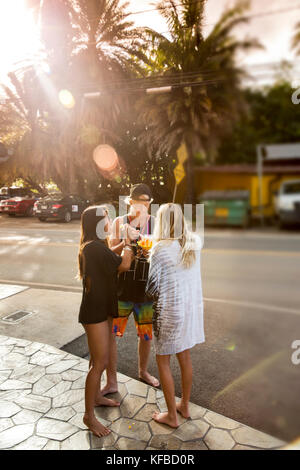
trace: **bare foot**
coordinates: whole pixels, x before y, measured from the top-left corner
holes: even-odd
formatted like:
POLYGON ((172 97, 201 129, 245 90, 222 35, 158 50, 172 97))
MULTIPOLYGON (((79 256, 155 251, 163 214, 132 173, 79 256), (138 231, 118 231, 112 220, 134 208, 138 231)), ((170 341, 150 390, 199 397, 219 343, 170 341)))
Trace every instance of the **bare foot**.
POLYGON ((160 423, 165 424, 173 428, 177 428, 179 425, 177 418, 178 417, 172 418, 171 419, 168 413, 168 412, 161 413, 159 412, 155 412, 152 416, 152 417, 156 422, 160 423))
POLYGON ((160 382, 155 377, 150 375, 148 372, 143 372, 145 373, 140 373, 139 378, 141 380, 149 385, 154 387, 158 387, 160 386, 160 382))
POLYGON ((102 396, 104 396, 108 394, 117 393, 118 391, 118 387, 117 383, 114 387, 114 385, 108 385, 108 384, 103 388, 102 387, 101 392, 102 396))
POLYGON ((100 406, 104 406, 115 407, 120 406, 120 402, 118 402, 112 399, 109 399, 105 397, 100 393, 99 393, 96 399, 95 405, 96 407, 100 406))
POLYGON ((85 414, 83 418, 83 422, 92 433, 97 437, 101 437, 106 436, 111 433, 111 430, 107 428, 98 421, 95 417, 96 416, 90 417, 85 414))
POLYGON ((188 419, 189 417, 190 419, 189 406, 187 403, 186 405, 179 402, 180 403, 176 403, 176 407, 179 414, 180 413, 184 418, 188 419))

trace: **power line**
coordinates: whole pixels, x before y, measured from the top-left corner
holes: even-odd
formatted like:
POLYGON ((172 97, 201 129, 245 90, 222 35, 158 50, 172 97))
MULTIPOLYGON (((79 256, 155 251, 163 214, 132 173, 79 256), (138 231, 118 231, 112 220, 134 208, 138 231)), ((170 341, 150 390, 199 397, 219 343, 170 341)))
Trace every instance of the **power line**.
MULTIPOLYGON (((86 88, 81 87, 79 90, 79 88, 75 91, 88 95, 94 95, 90 97, 96 98, 104 95, 129 94, 137 93, 142 92, 151 92, 153 89, 153 87, 149 88, 149 87, 145 85, 139 88, 122 88, 118 89, 107 87, 103 87, 101 91, 96 91, 94 87, 93 93, 88 93, 86 88), (86 93, 83 92, 86 91, 86 93)), ((163 88, 170 88, 169 92, 174 89, 190 87, 203 86, 208 86, 217 85, 226 79, 208 79, 197 82, 189 82, 177 83, 162 87, 163 88)), ((8 99, 4 98, 5 103, 0 103, 0 104, 13 103, 8 97, 8 99)), ((15 101, 23 103, 23 102, 19 97, 15 97, 15 101)))
POLYGON ((124 94, 128 95, 133 94, 144 92, 148 94, 155 93, 163 93, 170 92, 176 89, 183 88, 187 88, 209 86, 216 86, 220 83, 226 81, 223 79, 213 79, 209 80, 205 80, 197 82, 186 82, 174 84, 166 85, 159 87, 149 87, 145 86, 138 88, 125 88, 115 89, 111 89, 107 88, 97 92, 95 91, 92 93, 83 93, 88 99, 89 95, 93 98, 100 98, 105 95, 120 95, 124 94))
MULTIPOLYGON (((147 87, 160 85, 165 86, 166 83, 171 86, 172 84, 180 83, 187 80, 196 80, 197 78, 206 79, 210 79, 221 76, 214 70, 207 69, 200 69, 189 72, 185 72, 167 73, 163 75, 154 75, 129 79, 129 78, 112 81, 103 84, 104 87, 118 87, 134 85, 135 86, 142 85, 147 87)), ((254 73, 258 74, 267 73, 271 74, 277 72, 277 70, 272 70, 269 66, 280 66, 281 62, 271 62, 259 64, 243 65, 243 68, 237 68, 237 72, 245 76, 253 76, 252 69, 254 73)), ((95 89, 98 85, 94 82, 85 83, 85 88, 95 89)), ((300 61, 296 61, 295 65, 300 64, 300 61)))
MULTIPOLYGON (((207 74, 207 78, 200 81, 182 81, 176 82, 176 80, 172 83, 170 80, 163 83, 157 83, 145 81, 141 78, 140 83, 133 82, 134 87, 129 87, 132 83, 129 81, 121 83, 127 85, 127 87, 117 88, 115 84, 110 83, 110 86, 105 86, 101 87, 101 90, 96 91, 95 83, 92 88, 93 92, 88 92, 89 85, 74 89, 74 92, 86 95, 90 95, 90 97, 97 98, 105 95, 128 94, 126 95, 143 92, 150 93, 156 93, 170 91, 181 88, 205 86, 218 86, 219 84, 229 80, 226 78, 210 78, 207 74)), ((266 73, 260 76, 248 76, 240 77, 247 81, 250 81, 269 77, 266 73)), ((189 74, 179 76, 174 78, 184 78, 188 80, 189 74)), ((4 100, 1 104, 12 101, 9 98, 4 100)), ((22 102, 21 98, 15 97, 15 101, 22 102)), ((168 76, 165 78, 169 79, 173 77, 168 76)), ((193 72, 196 74, 199 76, 199 72, 193 72)))
MULTIPOLYGON (((212 70, 208 71, 199 70, 193 72, 185 73, 181 73, 151 76, 131 79, 126 79, 115 81, 110 81, 108 86, 121 86, 131 84, 137 85, 138 84, 147 84, 148 87, 153 82, 157 84, 162 82, 171 82, 175 80, 183 80, 197 78, 208 78, 212 75, 216 75, 216 72, 212 70)), ((95 82, 90 82, 85 85, 95 88, 95 82)))
MULTIPOLYGON (((77 87, 76 86, 70 88, 72 92, 76 93, 81 92, 102 94, 112 93, 116 94, 121 92, 130 93, 139 92, 155 88, 172 87, 173 89, 194 86, 201 86, 215 84, 222 82, 228 81, 227 77, 222 77, 213 70, 202 70, 200 69, 193 72, 161 75, 132 79, 127 79, 106 83, 101 86, 102 91, 99 91, 98 85, 94 82, 87 83, 83 86, 77 87)), ((256 70, 256 75, 249 73, 243 73, 242 68, 240 76, 237 75, 237 79, 248 80, 259 79, 276 72, 271 70, 256 70)))

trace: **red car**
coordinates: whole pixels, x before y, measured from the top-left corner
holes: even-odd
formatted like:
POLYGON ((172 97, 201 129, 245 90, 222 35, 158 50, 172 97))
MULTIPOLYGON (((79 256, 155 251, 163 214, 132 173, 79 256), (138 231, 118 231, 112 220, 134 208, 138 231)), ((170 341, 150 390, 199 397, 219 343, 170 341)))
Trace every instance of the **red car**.
POLYGON ((34 196, 25 196, 23 197, 17 197, 1 201, 0 210, 2 213, 7 214, 11 216, 19 215, 28 216, 33 216, 33 207, 38 198, 34 196))

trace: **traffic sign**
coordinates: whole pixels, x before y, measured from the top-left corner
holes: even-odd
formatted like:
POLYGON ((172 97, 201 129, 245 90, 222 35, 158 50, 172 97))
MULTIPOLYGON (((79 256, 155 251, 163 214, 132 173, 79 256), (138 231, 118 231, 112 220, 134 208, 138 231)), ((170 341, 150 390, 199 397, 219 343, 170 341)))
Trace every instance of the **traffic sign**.
POLYGON ((185 176, 185 171, 183 166, 180 162, 175 168, 174 170, 174 174, 177 186, 181 181, 182 181, 185 176))

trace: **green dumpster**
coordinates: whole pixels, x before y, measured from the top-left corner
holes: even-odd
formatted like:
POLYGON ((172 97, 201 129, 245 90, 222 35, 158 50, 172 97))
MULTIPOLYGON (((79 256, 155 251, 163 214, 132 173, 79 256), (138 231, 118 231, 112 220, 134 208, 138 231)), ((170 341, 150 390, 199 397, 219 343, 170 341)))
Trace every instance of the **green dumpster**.
POLYGON ((238 226, 247 227, 250 222, 250 195, 249 191, 231 190, 229 191, 205 191, 200 197, 200 202, 204 204, 204 216, 206 225, 215 226, 238 226))

